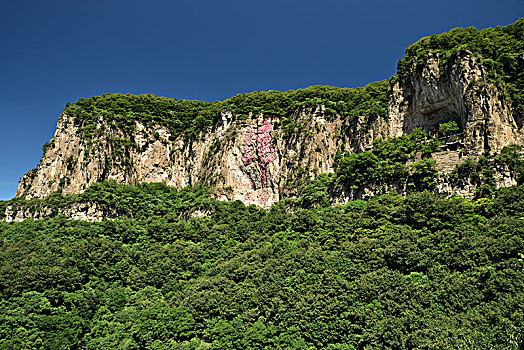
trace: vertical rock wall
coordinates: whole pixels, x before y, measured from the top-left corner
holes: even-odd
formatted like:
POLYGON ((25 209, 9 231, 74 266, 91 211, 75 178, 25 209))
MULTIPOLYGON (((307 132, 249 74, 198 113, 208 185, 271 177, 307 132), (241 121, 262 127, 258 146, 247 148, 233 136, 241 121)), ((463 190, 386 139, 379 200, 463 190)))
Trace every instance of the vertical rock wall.
POLYGON ((321 107, 314 109, 303 109, 294 116, 294 127, 281 128, 279 119, 264 115, 252 116, 245 120, 236 120, 230 112, 223 112, 221 120, 214 128, 200 134, 197 138, 189 139, 182 136, 173 138, 168 129, 158 126, 150 129, 137 121, 133 134, 128 135, 101 119, 97 127, 105 131, 95 140, 84 138, 69 116, 64 114, 60 116, 56 132, 39 165, 20 180, 17 196, 42 198, 61 187, 64 194, 81 192, 94 182, 109 180, 132 185, 141 182, 162 182, 179 188, 201 182, 215 187, 220 199, 227 200, 240 200, 244 203, 267 207, 281 199, 295 194, 294 188, 319 173, 333 171, 332 164, 337 149, 343 148, 348 151, 357 152, 369 146, 375 137, 388 135, 381 118, 374 122, 371 128, 366 124, 364 133, 358 120, 349 122, 336 118, 326 118, 321 107))
POLYGON ((431 132, 435 131, 439 124, 451 121, 456 121, 464 134, 463 138, 465 153, 476 157, 486 151, 497 153, 505 146, 515 144, 524 146, 524 133, 519 127, 518 117, 512 112, 510 104, 505 97, 504 91, 488 81, 486 70, 478 63, 478 59, 469 52, 463 52, 451 59, 445 64, 441 64, 439 56, 430 52, 425 65, 421 67, 414 63, 408 77, 397 81, 390 86, 390 95, 389 108, 391 136, 399 136, 405 133, 409 133, 419 127, 431 132))
MULTIPOLYGON (((55 134, 39 165, 21 179, 16 196, 42 198, 61 188, 64 194, 81 192, 95 182, 110 180, 132 185, 142 182, 162 182, 175 187, 191 186, 199 182, 213 186, 222 200, 240 200, 244 203, 267 207, 283 198, 296 196, 299 186, 319 173, 331 172, 335 153, 340 149, 350 152, 359 152, 370 147, 376 137, 400 136, 420 127, 431 133, 443 122, 456 121, 462 132, 460 157, 469 156, 476 157, 486 151, 497 153, 506 145, 524 145, 523 132, 502 91, 486 80, 486 72, 473 55, 466 51, 442 65, 438 55, 429 54, 426 64, 421 67, 414 64, 409 76, 391 81, 389 95, 389 116, 367 119, 363 117, 346 120, 326 116, 323 107, 304 108, 291 117, 292 125, 280 125, 283 121, 270 115, 251 115, 246 119, 238 119, 229 112, 224 111, 218 124, 194 138, 172 135, 168 129, 160 126, 148 127, 137 121, 133 133, 126 134, 112 123, 108 123, 100 117, 97 127, 101 136, 94 139, 83 137, 82 131, 67 114, 60 116, 55 134)), ((454 166, 450 160, 458 157, 444 157, 446 172, 454 166)))

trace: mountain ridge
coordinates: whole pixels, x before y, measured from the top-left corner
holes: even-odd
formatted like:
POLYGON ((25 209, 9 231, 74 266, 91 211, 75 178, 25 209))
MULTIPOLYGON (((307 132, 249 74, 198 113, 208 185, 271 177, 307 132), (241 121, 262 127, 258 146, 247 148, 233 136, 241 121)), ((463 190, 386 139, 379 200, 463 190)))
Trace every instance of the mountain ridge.
MULTIPOLYGON (((387 81, 380 81, 355 89, 318 86, 283 92, 274 91, 240 94, 222 102, 186 101, 146 95, 106 94, 67 105, 59 119, 54 137, 45 147, 41 163, 21 179, 16 197, 42 198, 58 190, 64 194, 81 192, 94 183, 107 180, 133 185, 144 182, 160 182, 179 188, 200 183, 215 188, 218 199, 236 200, 266 208, 282 199, 300 196, 309 181, 322 173, 337 173, 336 156, 348 157, 370 151, 376 140, 407 136, 421 128, 428 136, 425 142, 442 143, 428 152, 403 156, 404 168, 399 174, 409 179, 409 163, 429 159, 428 167, 443 174, 435 176, 433 190, 442 195, 458 194, 472 197, 483 183, 454 185, 449 179, 456 167, 469 159, 478 162, 484 156, 495 157, 507 146, 523 147, 521 87, 524 79, 517 69, 524 61, 524 50, 518 41, 524 18, 509 26, 474 31, 470 28, 453 30, 448 33, 427 37, 408 47, 405 57, 399 61, 397 74, 387 81), (497 38, 499 45, 486 51, 484 37, 497 38), (439 128, 450 125, 456 126, 455 135, 443 135, 439 128)), ((393 190, 405 194, 412 190, 405 184, 386 183, 376 171, 372 182, 356 185, 350 182, 331 184, 331 202, 339 202, 363 198, 393 190)), ((517 170, 503 167, 494 170, 488 185, 494 189, 517 184, 517 170)), ((390 167, 399 168, 392 160, 390 167)))

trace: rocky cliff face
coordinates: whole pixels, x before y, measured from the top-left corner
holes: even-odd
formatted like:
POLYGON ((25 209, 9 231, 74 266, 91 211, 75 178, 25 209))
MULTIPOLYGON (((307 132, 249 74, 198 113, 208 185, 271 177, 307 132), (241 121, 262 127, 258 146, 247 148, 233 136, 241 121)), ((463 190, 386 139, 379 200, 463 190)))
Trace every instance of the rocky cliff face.
POLYGON ((38 167, 24 176, 20 182, 17 195, 29 198, 41 198, 61 188, 64 194, 81 192, 94 182, 109 180, 131 185, 141 182, 163 182, 171 186, 182 187, 201 182, 214 186, 222 200, 240 200, 247 204, 256 204, 262 207, 267 207, 284 197, 292 196, 298 183, 323 172, 332 172, 333 159, 337 149, 344 148, 349 151, 358 152, 369 146, 376 136, 386 136, 388 132, 381 120, 373 122, 370 128, 356 121, 349 124, 338 118, 326 118, 322 106, 315 109, 303 109, 297 114, 294 128, 280 128, 280 120, 267 116, 259 115, 243 120, 235 120, 230 112, 222 111, 221 122, 212 129, 202 133, 196 138, 188 139, 181 136, 173 140, 169 131, 164 127, 147 128, 137 121, 133 134, 127 135, 100 119, 97 128, 104 128, 103 136, 95 141, 80 137, 79 127, 65 114, 60 116, 56 132, 38 167))
POLYGON ((486 69, 478 63, 478 59, 470 52, 462 52, 442 66, 439 56, 430 52, 426 64, 421 67, 414 62, 409 76, 390 85, 389 112, 390 117, 389 124, 391 132, 390 136, 399 136, 405 133, 409 133, 419 127, 431 132, 435 130, 441 123, 455 121, 463 133, 464 153, 477 156, 486 151, 497 153, 504 147, 513 144, 522 145, 524 141, 524 135, 521 126, 522 122, 512 110, 504 92, 493 84, 488 82, 486 69))
MULTIPOLYGON (((359 152, 371 146, 374 138, 400 136, 420 127, 431 133, 443 122, 456 121, 462 130, 454 149, 443 149, 444 153, 455 152, 435 158, 439 167, 445 172, 453 168, 449 160, 470 156, 476 157, 486 151, 496 152, 511 144, 524 145, 524 137, 520 120, 513 115, 510 106, 499 89, 485 80, 486 72, 473 55, 466 52, 444 65, 440 65, 438 55, 429 54, 426 64, 422 67, 414 65, 408 77, 403 79, 392 79, 389 95, 389 116, 375 119, 355 118, 351 121, 326 116, 323 106, 300 109, 294 117, 294 127, 281 127, 281 120, 270 115, 253 115, 243 120, 237 118, 230 112, 223 110, 219 124, 195 137, 173 137, 168 129, 160 126, 147 127, 137 120, 133 133, 127 134, 101 117, 96 128, 104 130, 101 137, 94 140, 81 137, 80 129, 66 113, 60 116, 55 134, 39 165, 21 179, 16 197, 41 198, 60 188, 64 194, 81 192, 93 183, 105 180, 115 180, 120 183, 163 182, 171 186, 182 187, 201 182, 213 185, 221 200, 240 200, 244 203, 267 207, 283 198, 294 196, 298 185, 319 173, 332 172, 335 153, 340 149, 350 152, 359 152)), ((448 184, 440 184, 446 193, 463 192, 467 194, 471 189, 455 189, 448 184)), ((512 181, 503 176, 497 185, 504 186, 512 181)))

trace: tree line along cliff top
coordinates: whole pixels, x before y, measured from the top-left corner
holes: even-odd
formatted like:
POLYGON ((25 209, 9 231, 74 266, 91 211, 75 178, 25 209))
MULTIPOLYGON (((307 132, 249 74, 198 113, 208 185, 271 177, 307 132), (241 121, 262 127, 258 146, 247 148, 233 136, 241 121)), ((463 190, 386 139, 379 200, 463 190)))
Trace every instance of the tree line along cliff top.
MULTIPOLYGON (((338 115, 343 118, 350 119, 359 116, 378 116, 387 117, 388 101, 388 80, 383 80, 358 88, 344 88, 328 86, 313 86, 302 89, 285 91, 261 91, 239 94, 224 101, 208 102, 160 97, 151 94, 141 95, 107 94, 79 100, 66 106, 64 113, 75 118, 76 123, 83 127, 82 131, 84 135, 89 136, 96 131, 95 125, 101 115, 108 122, 114 122, 125 131, 134 129, 135 121, 165 126, 175 135, 194 135, 208 127, 215 125, 220 118, 220 111, 228 110, 237 118, 246 118, 251 114, 255 115, 262 114, 280 118, 285 122, 292 122, 293 114, 302 107, 315 107, 323 105, 328 116, 338 115)), ((412 68, 418 69, 423 66, 430 52, 438 54, 441 67, 454 62, 459 52, 467 52, 476 56, 487 71, 487 79, 503 89, 514 110, 520 116, 524 115, 524 18, 514 23, 504 27, 489 28, 481 30, 474 28, 456 28, 448 32, 423 38, 408 47, 404 57, 397 62, 398 73, 389 80, 394 81, 405 79, 412 68)))
POLYGON ((165 126, 175 135, 195 135, 206 128, 215 125, 220 118, 220 111, 231 111, 236 118, 247 118, 250 114, 255 115, 262 114, 281 118, 285 123, 286 117, 290 123, 293 113, 304 107, 316 107, 322 104, 325 108, 325 113, 332 116, 339 115, 345 118, 351 118, 361 115, 367 116, 374 115, 387 116, 387 94, 388 84, 385 80, 371 83, 361 88, 343 88, 328 86, 312 86, 304 89, 285 91, 261 91, 239 94, 227 100, 218 102, 207 102, 192 100, 180 100, 172 98, 160 97, 150 94, 143 95, 119 94, 106 94, 85 99, 81 99, 72 104, 67 104, 64 113, 74 118, 75 122, 83 127, 82 132, 88 136, 95 131, 97 121, 101 115, 106 122, 115 122, 125 131, 134 130, 136 120, 146 124, 155 124, 165 126))

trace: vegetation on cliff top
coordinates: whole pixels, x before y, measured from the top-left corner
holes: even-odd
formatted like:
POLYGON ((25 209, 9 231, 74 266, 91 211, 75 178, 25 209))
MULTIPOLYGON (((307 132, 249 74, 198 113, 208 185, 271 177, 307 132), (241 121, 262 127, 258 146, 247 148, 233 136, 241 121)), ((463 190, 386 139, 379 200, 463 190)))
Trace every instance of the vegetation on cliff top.
POLYGON ((418 67, 422 67, 427 60, 428 52, 438 53, 441 66, 445 66, 449 62, 453 61, 457 54, 468 50, 480 58, 480 63, 487 69, 488 79, 502 86, 507 92, 514 109, 519 113, 520 117, 524 117, 524 17, 505 27, 487 28, 480 31, 473 27, 463 28, 456 28, 446 33, 425 37, 408 47, 404 58, 400 59, 398 63, 398 75, 405 79, 411 70, 412 65, 415 61, 418 67))
MULTIPOLYGON (((351 119, 357 116, 378 116, 387 117, 387 98, 388 82, 385 80, 373 83, 361 88, 342 88, 327 86, 312 86, 304 89, 285 91, 261 91, 240 94, 221 102, 208 102, 181 100, 151 95, 107 94, 79 100, 66 106, 63 112, 73 117, 76 123, 82 127, 81 132, 87 137, 91 137, 97 132, 96 125, 101 116, 108 123, 113 123, 128 133, 134 129, 136 120, 148 124, 157 124, 167 127, 174 135, 193 136, 217 123, 220 117, 220 112, 226 110, 232 112, 235 118, 246 118, 250 113, 292 119, 301 108, 325 106, 327 116, 339 115, 343 118, 351 119)), ((408 75, 414 61, 420 68, 427 59, 428 52, 439 53, 441 66, 453 60, 459 52, 469 51, 478 56, 481 63, 488 71, 488 79, 502 86, 509 93, 508 97, 514 108, 520 116, 524 116, 524 19, 520 19, 514 23, 505 27, 487 28, 480 31, 474 28, 456 28, 449 32, 423 38, 406 49, 405 57, 399 60, 397 77, 404 78, 408 75)))
POLYGON ((387 116, 387 97, 388 81, 373 82, 362 88, 343 88, 327 86, 312 86, 304 89, 285 91, 262 91, 240 94, 221 102, 209 102, 182 100, 156 96, 151 94, 141 95, 106 94, 85 99, 81 99, 72 104, 67 104, 64 113, 74 118, 76 124, 81 126, 81 132, 87 137, 93 136, 97 131, 96 125, 101 116, 108 123, 114 123, 126 132, 134 131, 136 120, 148 125, 157 124, 167 127, 174 136, 179 135, 193 136, 216 124, 220 118, 220 111, 231 111, 235 118, 247 118, 250 113, 257 114, 262 113, 267 116, 293 119, 301 108, 314 108, 323 105, 327 115, 333 117, 338 114, 343 118, 351 119, 357 116, 387 116))

